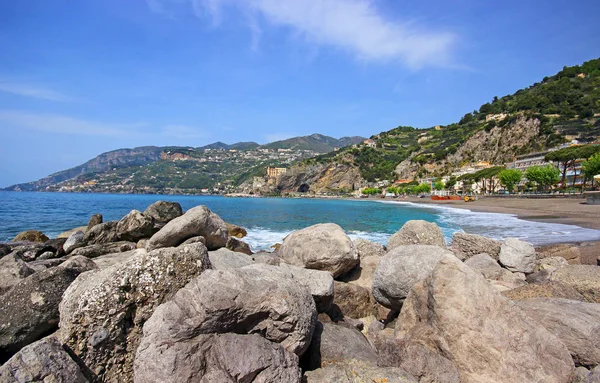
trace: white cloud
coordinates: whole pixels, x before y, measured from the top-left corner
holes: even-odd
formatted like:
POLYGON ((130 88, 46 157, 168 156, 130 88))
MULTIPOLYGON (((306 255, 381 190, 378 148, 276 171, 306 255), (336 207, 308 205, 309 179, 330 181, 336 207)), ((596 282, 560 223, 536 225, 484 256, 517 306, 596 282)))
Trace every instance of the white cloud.
MULTIPOLYGON (((245 12, 252 12, 271 25, 290 28, 294 33, 301 36, 311 43, 339 48, 348 51, 361 60, 370 61, 398 61, 415 68, 427 65, 450 65, 452 50, 458 38, 454 33, 433 30, 430 26, 411 21, 390 20, 378 9, 374 0, 245 0, 188 0, 192 4, 195 14, 203 17, 207 14, 212 16, 213 25, 217 25, 222 21, 222 8, 234 6, 245 12)), ((260 30, 255 18, 249 18, 249 27, 252 38, 252 48, 256 49, 260 30)), ((175 0, 151 0, 162 1, 164 5, 175 0)))
POLYGON ((164 137, 165 136, 178 139, 187 139, 202 138, 207 136, 206 132, 202 130, 189 126, 185 125, 168 125, 163 127, 161 133, 164 137))
POLYGON ((114 124, 85 120, 66 116, 35 113, 11 110, 0 110, 0 121, 11 127, 56 134, 94 136, 102 136, 123 138, 124 137, 132 137, 140 133, 139 129, 147 125, 143 123, 123 124, 114 124))
POLYGON ((21 84, 6 82, 0 82, 0 92, 10 93, 22 96, 37 98, 51 101, 60 102, 73 102, 77 100, 62 93, 57 91, 37 87, 25 84, 21 84))

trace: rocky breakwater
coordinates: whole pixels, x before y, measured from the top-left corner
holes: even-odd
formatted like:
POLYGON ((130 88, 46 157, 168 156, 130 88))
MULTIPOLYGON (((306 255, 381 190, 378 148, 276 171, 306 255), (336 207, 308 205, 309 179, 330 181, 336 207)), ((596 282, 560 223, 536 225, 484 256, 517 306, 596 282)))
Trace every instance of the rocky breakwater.
POLYGON ((560 252, 538 254, 529 244, 512 238, 501 242, 460 232, 448 247, 437 225, 411 220, 383 246, 361 239, 353 241, 335 224, 319 224, 291 233, 276 251, 255 253, 242 241, 245 230, 225 222, 203 205, 184 212, 175 204, 160 201, 143 212, 133 211, 118 221, 104 223, 96 216, 90 226, 60 242, 14 242, 1 245, 0 271, 3 279, 0 301, 4 310, 0 314, 0 382, 298 382, 599 382, 600 305, 594 292, 600 281, 598 266, 570 265, 560 252))

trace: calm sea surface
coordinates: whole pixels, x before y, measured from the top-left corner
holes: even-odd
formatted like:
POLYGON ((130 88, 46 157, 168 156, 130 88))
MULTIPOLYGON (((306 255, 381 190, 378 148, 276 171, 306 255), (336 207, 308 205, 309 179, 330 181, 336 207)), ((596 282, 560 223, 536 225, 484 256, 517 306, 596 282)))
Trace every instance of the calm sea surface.
POLYGON ((14 192, 0 192, 0 241, 8 241, 21 231, 32 229, 39 230, 52 237, 72 228, 86 225, 91 214, 102 213, 105 221, 119 219, 133 209, 142 211, 153 202, 160 200, 179 202, 185 210, 198 205, 206 205, 225 220, 247 228, 249 233, 245 239, 255 250, 266 249, 273 244, 279 242, 292 231, 318 223, 333 222, 339 224, 353 238, 362 237, 382 244, 408 220, 419 219, 437 223, 442 229, 448 241, 455 231, 464 231, 500 239, 507 237, 517 237, 537 244, 600 239, 600 231, 569 225, 541 223, 520 220, 511 215, 492 213, 477 213, 462 209, 388 201, 342 200, 253 198, 231 198, 207 196, 136 195, 14 192))

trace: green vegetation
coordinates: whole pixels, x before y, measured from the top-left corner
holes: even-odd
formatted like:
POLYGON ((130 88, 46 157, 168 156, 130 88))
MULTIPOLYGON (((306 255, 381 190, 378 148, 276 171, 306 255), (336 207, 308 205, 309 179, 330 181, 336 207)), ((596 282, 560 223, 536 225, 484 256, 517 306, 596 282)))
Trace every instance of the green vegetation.
POLYGON ((560 179, 560 172, 557 168, 552 165, 546 165, 542 166, 533 166, 527 169, 525 173, 525 177, 530 181, 538 185, 538 190, 545 190, 549 187, 556 184, 560 179))
POLYGON ((361 193, 365 195, 376 195, 381 194, 381 190, 377 188, 366 188, 362 190, 361 193))
POLYGON ((439 191, 444 190, 445 186, 445 185, 441 180, 437 180, 434 184, 433 187, 434 185, 435 190, 439 191))
POLYGON ((577 160, 582 159, 588 159, 595 154, 600 152, 600 145, 585 145, 581 146, 571 146, 551 152, 545 156, 545 161, 558 162, 561 169, 561 185, 566 188, 566 174, 569 168, 572 168, 577 160))
POLYGON ((586 181, 588 180, 592 180, 592 186, 593 184, 593 176, 600 174, 600 152, 593 155, 586 161, 582 165, 582 170, 586 181))
POLYGON ((521 171, 517 169, 505 169, 498 172, 498 177, 502 185, 504 185, 509 192, 513 192, 515 185, 518 185, 521 180, 523 175, 521 171))

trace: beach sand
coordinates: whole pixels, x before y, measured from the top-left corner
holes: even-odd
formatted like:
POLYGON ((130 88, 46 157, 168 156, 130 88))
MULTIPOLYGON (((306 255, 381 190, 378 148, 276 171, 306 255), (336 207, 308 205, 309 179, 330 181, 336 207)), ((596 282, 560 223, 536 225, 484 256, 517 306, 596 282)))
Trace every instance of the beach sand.
MULTIPOLYGON (((521 219, 533 221, 552 223, 569 224, 593 229, 600 230, 600 205, 587 205, 584 198, 504 198, 479 196, 477 201, 467 202, 462 200, 440 201, 434 201, 428 198, 409 197, 406 201, 410 202, 428 204, 437 204, 466 209, 476 212, 485 212, 513 214, 521 219)), ((596 264, 596 260, 600 255, 600 241, 593 242, 580 242, 572 243, 580 248, 582 264, 596 264)))

